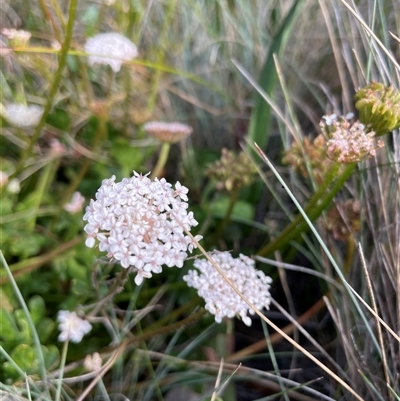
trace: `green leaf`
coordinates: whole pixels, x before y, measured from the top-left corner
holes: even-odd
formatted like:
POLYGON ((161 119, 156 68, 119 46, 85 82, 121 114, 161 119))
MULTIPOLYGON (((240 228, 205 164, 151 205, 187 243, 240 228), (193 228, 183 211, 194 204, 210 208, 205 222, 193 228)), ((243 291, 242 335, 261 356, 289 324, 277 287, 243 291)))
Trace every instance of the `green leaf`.
POLYGON ((45 313, 45 303, 43 299, 43 298, 38 295, 35 295, 30 298, 28 302, 28 305, 32 319, 35 324, 39 322, 43 317, 45 313))
POLYGON ((4 309, 0 309, 0 313, 1 331, 0 333, 1 343, 4 344, 5 349, 9 349, 8 345, 17 343, 22 340, 23 337, 20 332, 15 322, 13 315, 4 309))
MULTIPOLYGON (((254 206, 248 202, 239 200, 235 204, 232 212, 231 219, 235 220, 235 217, 239 218, 242 220, 252 220, 254 215, 254 206)), ((209 206, 212 213, 218 217, 224 217, 229 207, 229 203, 230 201, 229 197, 222 197, 215 201, 211 202, 209 206)))
POLYGON ((142 164, 146 153, 142 148, 136 148, 132 146, 126 138, 121 137, 114 140, 111 147, 110 152, 113 157, 122 168, 122 173, 124 177, 130 176, 133 170, 138 170, 142 164))

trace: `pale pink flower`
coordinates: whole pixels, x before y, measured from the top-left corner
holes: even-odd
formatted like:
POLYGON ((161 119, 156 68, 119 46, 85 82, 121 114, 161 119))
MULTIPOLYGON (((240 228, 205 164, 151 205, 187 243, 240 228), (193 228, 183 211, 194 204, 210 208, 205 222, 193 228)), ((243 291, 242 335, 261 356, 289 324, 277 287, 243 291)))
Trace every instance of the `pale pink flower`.
POLYGON ((170 122, 172 123, 157 121, 145 123, 143 127, 147 133, 163 142, 175 143, 189 136, 193 132, 193 128, 185 124, 177 122, 170 122))
POLYGON ((81 193, 77 191, 73 195, 70 202, 64 205, 64 209, 68 212, 72 214, 78 213, 82 210, 85 199, 81 194, 81 193))
POLYGON ((58 311, 57 320, 60 323, 58 327, 61 332, 57 339, 62 342, 63 342, 68 340, 72 342, 77 343, 81 342, 83 336, 90 332, 92 328, 91 324, 87 321, 82 319, 77 316, 76 312, 72 312, 64 310, 58 311))

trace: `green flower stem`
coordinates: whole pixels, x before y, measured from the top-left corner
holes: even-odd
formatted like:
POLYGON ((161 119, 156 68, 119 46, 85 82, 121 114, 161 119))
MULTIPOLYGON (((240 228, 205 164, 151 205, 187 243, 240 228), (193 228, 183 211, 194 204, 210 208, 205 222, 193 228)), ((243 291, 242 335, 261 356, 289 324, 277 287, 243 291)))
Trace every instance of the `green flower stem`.
POLYGON ((157 163, 150 177, 152 179, 159 177, 167 161, 171 145, 169 142, 163 142, 157 163))
POLYGON ((71 0, 69 8, 69 13, 68 20, 64 42, 61 49, 58 67, 47 98, 47 102, 42 116, 40 121, 36 128, 31 140, 27 148, 23 153, 20 159, 15 171, 12 176, 12 178, 18 175, 22 170, 26 161, 30 156, 36 143, 37 143, 45 123, 47 116, 52 108, 54 99, 59 88, 60 83, 63 76, 63 71, 66 64, 67 57, 72 37, 78 0, 71 0))
POLYGON ((229 201, 229 205, 224 217, 220 222, 215 231, 212 238, 212 243, 215 243, 223 232, 229 221, 231 216, 239 194, 239 190, 238 188, 234 188, 231 192, 229 201))
POLYGON ((57 386, 57 390, 56 394, 55 401, 60 401, 60 400, 62 385, 64 371, 66 360, 67 353, 68 349, 69 341, 68 339, 64 342, 63 346, 60 365, 58 381, 57 386))
POLYGON ((32 209, 34 212, 32 218, 28 221, 27 228, 27 232, 30 233, 34 231, 35 226, 37 217, 37 213, 40 207, 42 199, 48 188, 54 176, 54 172, 57 170, 59 163, 59 159, 57 158, 49 163, 44 168, 38 182, 33 201, 32 209))
MULTIPOLYGON (((346 166, 342 174, 337 177, 338 170, 339 166, 333 168, 321 187, 313 196, 304 209, 311 221, 315 221, 327 207, 334 197, 342 187, 353 171, 357 163, 353 163, 346 166), (325 192, 328 186, 334 182, 334 183, 330 191, 326 195, 325 192)), ((271 254, 277 250, 281 249, 308 228, 307 224, 300 213, 281 233, 278 237, 262 248, 257 254, 261 256, 266 256, 271 254)))
MULTIPOLYGON (((83 162, 80 169, 74 177, 74 178, 67 188, 64 194, 60 204, 62 206, 69 202, 69 201, 81 182, 88 171, 93 161, 91 158, 86 158, 83 162)), ((96 131, 96 133, 92 144, 91 151, 93 153, 97 151, 99 143, 108 136, 107 129, 107 123, 106 119, 100 119, 99 127, 96 131)))

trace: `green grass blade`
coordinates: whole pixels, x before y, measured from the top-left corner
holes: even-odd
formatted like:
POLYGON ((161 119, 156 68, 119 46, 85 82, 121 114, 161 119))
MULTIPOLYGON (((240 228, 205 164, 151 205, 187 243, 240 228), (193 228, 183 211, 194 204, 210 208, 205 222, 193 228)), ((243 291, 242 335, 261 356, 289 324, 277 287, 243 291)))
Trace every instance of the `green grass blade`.
MULTIPOLYGON (((259 84, 270 97, 277 82, 277 73, 275 67, 274 54, 279 55, 285 47, 286 44, 303 0, 298 0, 292 7, 283 21, 270 47, 263 67, 259 79, 259 84)), ((258 92, 255 99, 255 105, 250 120, 248 135, 248 142, 252 143, 256 142, 264 150, 268 139, 268 133, 271 122, 271 107, 258 92)), ((255 153, 248 145, 248 150, 253 154, 255 153)))

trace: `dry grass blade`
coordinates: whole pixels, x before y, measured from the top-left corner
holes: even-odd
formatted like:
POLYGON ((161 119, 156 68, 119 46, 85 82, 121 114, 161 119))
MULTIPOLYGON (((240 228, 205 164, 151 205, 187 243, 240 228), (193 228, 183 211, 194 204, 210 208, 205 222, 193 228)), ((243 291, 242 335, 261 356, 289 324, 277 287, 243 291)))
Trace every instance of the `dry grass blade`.
MULTIPOLYGON (((361 260, 361 264, 365 274, 367 286, 371 301, 373 310, 375 311, 376 315, 378 315, 377 307, 376 305, 374 293, 365 260, 361 244, 358 244, 358 249, 361 260)), ((381 325, 378 320, 377 322, 378 338, 381 348, 382 362, 382 366, 387 386, 390 386, 390 381, 386 356, 386 352, 383 341, 381 325)), ((388 399, 392 399, 391 395, 392 394, 388 393, 388 399)))
POLYGON ((383 51, 386 54, 397 70, 399 74, 400 72, 400 66, 397 62, 393 55, 385 46, 370 28, 359 15, 345 0, 340 0, 343 4, 353 15, 360 23, 369 35, 371 35, 376 42, 383 51))

